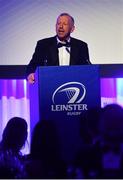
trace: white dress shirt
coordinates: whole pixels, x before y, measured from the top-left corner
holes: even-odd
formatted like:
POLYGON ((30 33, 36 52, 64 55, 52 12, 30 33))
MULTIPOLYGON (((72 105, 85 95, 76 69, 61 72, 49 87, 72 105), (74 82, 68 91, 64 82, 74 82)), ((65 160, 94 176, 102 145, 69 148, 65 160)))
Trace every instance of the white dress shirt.
MULTIPOLYGON (((70 63, 70 47, 67 47, 63 46, 59 48, 58 49, 59 63, 60 66, 69 65, 70 63)), ((60 41, 57 37, 57 43, 60 43, 58 42, 62 43, 64 42, 60 41)), ((67 41, 70 42, 70 39, 67 41)))

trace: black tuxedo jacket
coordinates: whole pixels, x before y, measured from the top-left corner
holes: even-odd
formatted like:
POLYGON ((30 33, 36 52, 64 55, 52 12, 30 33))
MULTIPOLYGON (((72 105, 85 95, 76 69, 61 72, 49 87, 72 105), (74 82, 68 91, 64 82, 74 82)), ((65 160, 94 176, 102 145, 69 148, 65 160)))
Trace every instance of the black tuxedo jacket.
MULTIPOLYGON (((58 66, 59 64, 59 58, 58 53, 57 40, 55 35, 54 37, 52 37, 40 40, 37 43, 34 54, 33 55, 31 60, 27 66, 27 75, 36 71, 37 66, 58 66)), ((80 40, 73 38, 71 38, 70 45, 71 45, 70 60, 70 65, 84 65, 91 64, 89 60, 89 55, 87 43, 84 42, 80 40)))

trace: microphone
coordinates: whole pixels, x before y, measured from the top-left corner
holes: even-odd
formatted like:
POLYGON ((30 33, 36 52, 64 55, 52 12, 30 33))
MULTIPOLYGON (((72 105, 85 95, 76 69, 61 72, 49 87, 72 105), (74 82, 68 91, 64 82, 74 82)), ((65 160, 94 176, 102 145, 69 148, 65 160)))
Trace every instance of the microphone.
POLYGON ((47 66, 47 59, 45 59, 44 62, 44 66, 47 66))
POLYGON ((86 62, 91 65, 92 64, 88 58, 87 57, 86 62))

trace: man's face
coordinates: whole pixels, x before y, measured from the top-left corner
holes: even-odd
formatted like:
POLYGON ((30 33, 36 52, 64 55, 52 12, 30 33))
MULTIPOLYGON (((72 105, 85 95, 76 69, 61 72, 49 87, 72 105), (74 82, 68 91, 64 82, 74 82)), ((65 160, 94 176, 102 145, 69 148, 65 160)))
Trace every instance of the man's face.
POLYGON ((73 32, 74 28, 73 22, 72 21, 70 17, 65 15, 63 16, 59 16, 56 23, 56 33, 58 37, 61 41, 67 40, 68 37, 69 39, 70 34, 73 32))

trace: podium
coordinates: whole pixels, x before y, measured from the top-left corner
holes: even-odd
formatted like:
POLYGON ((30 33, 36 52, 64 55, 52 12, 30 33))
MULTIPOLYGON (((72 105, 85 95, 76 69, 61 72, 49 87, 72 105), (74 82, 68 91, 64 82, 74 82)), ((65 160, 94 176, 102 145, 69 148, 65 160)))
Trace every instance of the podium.
POLYGON ((80 121, 82 114, 89 109, 96 107, 101 107, 100 86, 100 76, 99 65, 82 65, 80 66, 54 66, 38 67, 36 73, 36 81, 32 86, 31 84, 29 89, 30 95, 30 111, 31 133, 36 123, 41 120, 52 121, 55 126, 60 147, 61 158, 67 163, 71 163, 74 159, 77 152, 81 144, 80 129, 80 121))

